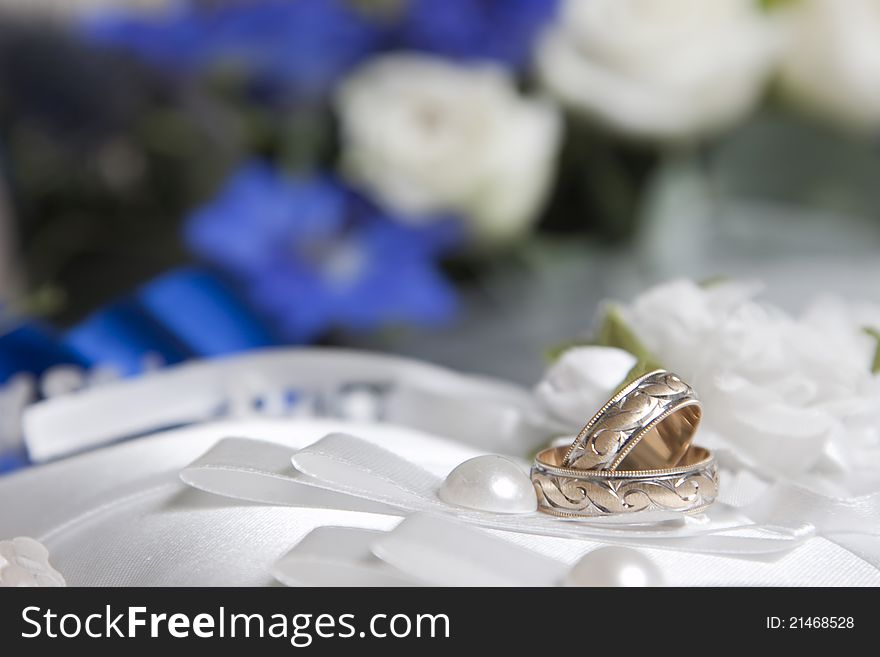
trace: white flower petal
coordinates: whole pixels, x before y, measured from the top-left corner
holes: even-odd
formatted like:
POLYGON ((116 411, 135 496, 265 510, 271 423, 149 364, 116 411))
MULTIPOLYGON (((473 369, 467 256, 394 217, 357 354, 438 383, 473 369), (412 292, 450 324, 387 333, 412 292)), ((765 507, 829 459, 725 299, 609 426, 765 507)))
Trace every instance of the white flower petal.
POLYGON ((650 0, 569 0, 564 6, 559 24, 548 32, 537 49, 538 70, 548 89, 565 103, 624 131, 644 138, 679 139, 714 131, 736 121, 751 109, 760 97, 779 50, 779 35, 774 22, 760 11, 753 0, 650 0))
POLYGON ((608 347, 588 346, 569 349, 548 369, 542 381, 536 386, 535 393, 538 401, 550 418, 559 423, 558 428, 567 433, 576 433, 611 396, 624 381, 628 373, 636 364, 636 358, 624 350, 608 347))
POLYGON ((18 537, 11 540, 0 541, 0 588, 7 587, 57 587, 66 586, 63 576, 49 564, 49 551, 40 543, 33 539, 25 537, 18 537))
POLYGON ((350 176, 373 192, 378 199, 410 221, 427 221, 443 212, 462 215, 474 236, 487 242, 507 240, 522 234, 537 217, 551 181, 560 139, 560 120, 557 109, 545 100, 522 97, 507 72, 493 65, 462 65, 425 55, 397 54, 374 59, 342 84, 336 102, 342 125, 344 167, 350 176))
MULTIPOLYGON (((697 441, 724 451, 767 476, 809 481, 809 473, 844 474, 841 481, 875 478, 880 465, 880 378, 869 371, 876 343, 865 335, 862 327, 880 325, 880 307, 829 298, 816 301, 798 318, 756 299, 757 286, 733 281, 705 287, 680 279, 654 288, 616 310, 631 331, 664 365, 693 385, 703 403, 703 417, 697 441)), ((547 374, 535 392, 552 417, 568 431, 576 431, 583 422, 582 404, 598 407, 604 392, 591 376, 599 360, 597 352, 575 350, 547 374)))
POLYGON ((875 130, 880 128, 880 0, 800 0, 791 4, 786 13, 789 23, 788 44, 781 65, 781 86, 792 99, 845 125, 856 129, 875 130))

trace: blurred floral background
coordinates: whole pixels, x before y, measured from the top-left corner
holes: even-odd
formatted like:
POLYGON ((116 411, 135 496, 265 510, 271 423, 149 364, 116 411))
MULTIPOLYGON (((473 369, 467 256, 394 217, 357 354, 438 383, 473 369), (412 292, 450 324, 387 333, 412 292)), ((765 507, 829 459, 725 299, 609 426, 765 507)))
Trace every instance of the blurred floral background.
MULTIPOLYGON (((19 410, 35 399, 193 358, 217 356, 270 345, 328 344, 383 350, 530 384, 538 379, 552 347, 584 333, 604 298, 627 298, 667 278, 764 280, 767 298, 785 309, 796 309, 819 291, 880 302, 880 0, 14 0, 0 0, 0 455, 0 471, 21 465, 19 410)), ((606 321, 603 333, 622 331, 606 321)))

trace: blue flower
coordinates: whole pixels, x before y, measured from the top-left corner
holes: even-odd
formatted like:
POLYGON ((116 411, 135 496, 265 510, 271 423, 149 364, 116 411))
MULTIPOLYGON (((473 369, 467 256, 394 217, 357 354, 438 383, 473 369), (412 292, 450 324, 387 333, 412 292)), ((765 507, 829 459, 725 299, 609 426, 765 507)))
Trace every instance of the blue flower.
POLYGON ((453 290, 435 266, 437 257, 460 237, 458 226, 450 221, 438 221, 422 228, 399 224, 351 189, 328 177, 290 178, 264 163, 249 163, 234 174, 216 198, 190 215, 185 228, 185 239, 195 253, 244 282, 254 306, 274 319, 288 340, 308 341, 333 328, 364 331, 395 323, 442 324, 453 318, 457 304, 453 290))
POLYGON ((529 63, 534 43, 540 32, 557 12, 557 0, 409 0, 398 27, 399 37, 402 47, 463 59, 485 59, 494 60, 515 68, 521 68, 529 63))
POLYGON ((165 12, 105 11, 92 16, 83 26, 84 37, 97 44, 128 50, 150 63, 173 72, 201 72, 223 68, 239 70, 258 83, 282 84, 297 97, 320 98, 327 94, 339 79, 364 58, 388 47, 418 50, 461 59, 490 59, 519 69, 528 63, 536 37, 557 11, 557 0, 404 0, 396 13, 382 19, 360 10, 352 0, 280 0, 238 1, 210 5, 192 0, 180 0, 165 12))
POLYGON ((200 72, 224 68, 237 70, 260 82, 284 84, 288 90, 301 97, 314 98, 326 94, 340 77, 367 55, 375 51, 385 37, 383 30, 343 0, 262 0, 258 2, 235 2, 207 7, 193 0, 183 0, 166 12, 158 14, 127 11, 105 12, 90 19, 84 26, 84 35, 95 43, 129 50, 150 63, 172 71, 200 72))

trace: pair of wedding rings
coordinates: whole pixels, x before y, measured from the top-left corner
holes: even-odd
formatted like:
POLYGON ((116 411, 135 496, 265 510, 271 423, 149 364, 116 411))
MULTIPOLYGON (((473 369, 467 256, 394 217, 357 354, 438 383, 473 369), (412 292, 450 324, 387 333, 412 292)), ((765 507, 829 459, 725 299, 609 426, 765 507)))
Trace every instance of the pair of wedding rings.
POLYGON ((693 389, 676 375, 664 370, 656 370, 632 381, 606 403, 587 424, 570 445, 551 447, 538 453, 530 474, 538 497, 540 511, 567 518, 593 517, 656 510, 693 513, 701 511, 714 501, 718 488, 717 467, 709 450, 691 444, 701 417, 701 406, 693 389))

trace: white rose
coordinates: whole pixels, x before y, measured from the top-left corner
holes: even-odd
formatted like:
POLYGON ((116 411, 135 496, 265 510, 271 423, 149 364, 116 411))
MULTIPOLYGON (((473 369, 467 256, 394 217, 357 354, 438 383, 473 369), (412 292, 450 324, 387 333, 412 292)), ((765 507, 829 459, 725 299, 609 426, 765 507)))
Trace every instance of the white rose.
POLYGON ((774 22, 751 0, 566 0, 558 24, 548 32, 537 50, 538 70, 548 89, 566 104, 634 136, 662 139, 679 139, 714 131, 741 118, 755 105, 772 70, 778 50, 778 31, 774 22))
POLYGON ((704 443, 733 452, 742 460, 768 473, 796 475, 815 469, 848 470, 864 462, 866 455, 877 458, 880 403, 880 385, 871 372, 872 339, 864 332, 859 318, 848 312, 833 319, 826 314, 832 301, 823 301, 796 319, 775 307, 754 300, 757 286, 730 282, 705 289, 689 281, 677 281, 656 287, 619 311, 629 327, 666 367, 679 374, 696 388, 704 405, 704 443))
POLYGON ((786 13, 789 23, 788 45, 782 60, 780 77, 783 90, 794 100, 848 126, 859 129, 880 129, 880 0, 800 0, 791 5, 786 13))
MULTIPOLYGON (((831 476, 823 481, 842 481, 837 475, 845 472, 847 483, 876 479, 880 458, 880 378, 870 373, 878 342, 863 329, 880 329, 880 307, 871 304, 853 305, 831 297, 814 302, 798 319, 753 298, 760 286, 730 282, 705 289, 689 281, 676 281, 656 287, 616 311, 634 335, 665 367, 681 376, 695 388, 703 404, 704 414, 697 442, 728 454, 766 476, 787 476, 815 486, 817 472, 831 476)), ((548 430, 574 432, 608 399, 632 361, 609 363, 575 348, 550 369, 535 391, 548 417, 544 422, 548 430), (607 379, 605 387, 584 382, 603 380, 607 379)))
POLYGON ((424 221, 437 214, 450 212, 463 216, 476 238, 492 241, 506 240, 524 232, 538 215, 552 177, 560 134, 559 113, 549 103, 521 96, 506 71, 489 65, 467 66, 432 57, 400 54, 375 59, 342 84, 337 100, 343 135, 343 163, 351 176, 371 190, 377 198, 412 221, 424 221))
POLYGON ((615 393, 637 361, 633 355, 621 349, 597 346, 568 348, 547 371, 543 379, 535 388, 535 395, 541 408, 546 414, 550 431, 563 435, 576 433, 605 402, 615 393))
POLYGON ((0 541, 0 588, 9 587, 62 587, 66 586, 63 576, 50 565, 48 551, 42 544, 33 539, 25 537, 20 537, 10 540, 0 541))

